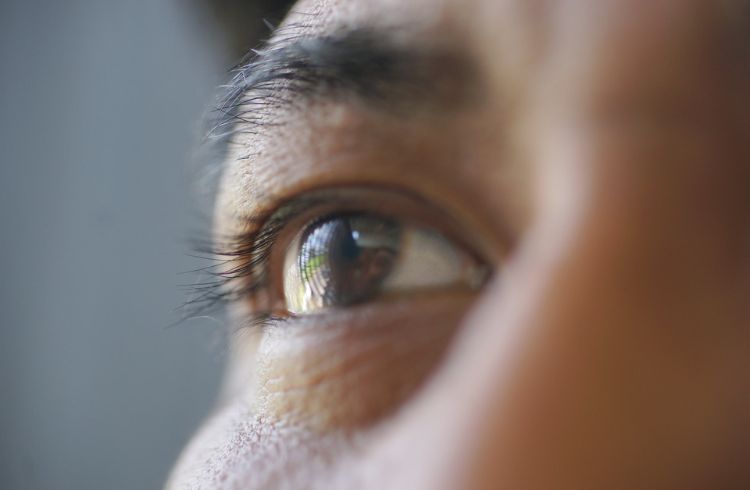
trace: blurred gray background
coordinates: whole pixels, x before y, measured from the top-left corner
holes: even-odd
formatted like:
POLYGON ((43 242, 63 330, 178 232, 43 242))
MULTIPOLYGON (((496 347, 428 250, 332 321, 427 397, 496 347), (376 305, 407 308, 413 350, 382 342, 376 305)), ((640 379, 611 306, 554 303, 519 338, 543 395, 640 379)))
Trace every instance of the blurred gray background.
POLYGON ((202 209, 192 195, 191 157, 202 113, 210 106, 215 90, 241 51, 257 41, 260 14, 271 5, 236 1, 161 0, 0 0, 0 489, 159 489, 182 445, 209 410, 219 381, 224 352, 221 322, 198 318, 170 328, 178 316, 173 310, 186 298, 177 285, 196 279, 178 274, 203 264, 188 256, 191 233, 206 233, 208 209, 202 209))

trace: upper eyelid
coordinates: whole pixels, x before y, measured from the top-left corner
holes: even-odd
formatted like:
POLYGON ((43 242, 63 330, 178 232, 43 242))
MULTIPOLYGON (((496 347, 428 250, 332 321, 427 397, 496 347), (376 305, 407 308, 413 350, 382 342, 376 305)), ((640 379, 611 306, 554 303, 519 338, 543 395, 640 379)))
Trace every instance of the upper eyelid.
POLYGON ((250 229, 240 234, 225 236, 216 236, 208 246, 199 243, 193 246, 194 250, 198 257, 212 261, 211 265, 194 271, 209 276, 208 280, 194 283, 188 286, 193 296, 182 305, 184 319, 212 312, 218 308, 266 287, 266 279, 263 268, 278 233, 294 213, 314 204, 314 200, 302 196, 287 203, 268 213, 240 218, 250 229), (241 286, 235 287, 229 285, 243 279, 241 286))
MULTIPOLYGON (((319 189, 303 192, 269 209, 265 214, 242 218, 248 226, 248 231, 232 236, 218 237, 210 253, 219 260, 217 269, 212 274, 215 280, 204 287, 210 288, 214 296, 207 298, 206 305, 198 301, 196 306, 207 309, 253 296, 274 286, 269 277, 269 263, 280 236, 295 221, 300 227, 326 214, 346 211, 375 212, 396 216, 403 220, 412 221, 431 228, 436 228, 468 251, 480 262, 490 263, 466 237, 461 237, 440 228, 437 222, 422 222, 412 213, 408 219, 408 211, 402 210, 386 211, 363 198, 361 194, 372 193, 383 198, 397 195, 406 202, 410 202, 422 209, 424 215, 441 215, 448 220, 448 214, 445 210, 408 190, 358 185, 319 189)), ((258 312, 261 319, 272 312, 258 312)), ((299 230, 289 230, 295 234, 299 230)))
POLYGON ((318 205, 322 200, 318 198, 303 195, 293 199, 263 216, 246 217, 242 219, 252 224, 251 229, 244 233, 223 239, 217 239, 214 250, 215 255, 231 259, 242 258, 249 259, 249 269, 237 269, 231 270, 228 279, 238 278, 240 274, 244 277, 253 276, 253 288, 264 287, 266 279, 262 269, 255 266, 265 263, 279 234, 291 219, 306 209, 318 205))

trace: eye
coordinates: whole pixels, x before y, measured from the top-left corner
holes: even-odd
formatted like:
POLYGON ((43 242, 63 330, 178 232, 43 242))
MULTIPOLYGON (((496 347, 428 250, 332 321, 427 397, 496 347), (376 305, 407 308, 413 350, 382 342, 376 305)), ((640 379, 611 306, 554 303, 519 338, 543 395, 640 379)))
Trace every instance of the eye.
POLYGON ((368 301, 383 295, 452 287, 475 288, 482 282, 483 270, 470 254, 435 230, 401 222, 394 218, 367 213, 348 213, 329 216, 312 222, 291 242, 283 261, 283 291, 287 309, 293 314, 308 314, 327 308, 347 306, 368 301))

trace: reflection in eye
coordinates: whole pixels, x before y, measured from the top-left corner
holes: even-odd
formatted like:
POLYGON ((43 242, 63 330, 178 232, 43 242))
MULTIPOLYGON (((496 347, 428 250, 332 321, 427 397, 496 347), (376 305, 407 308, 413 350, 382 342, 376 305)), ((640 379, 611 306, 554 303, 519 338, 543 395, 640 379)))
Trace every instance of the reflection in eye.
POLYGON ((416 226, 399 224, 396 220, 371 214, 359 213, 332 216, 312 223, 293 241, 286 254, 284 262, 284 294, 287 308, 291 313, 304 314, 331 307, 342 307, 367 301, 383 293, 412 291, 453 286, 475 287, 481 279, 481 272, 476 262, 467 254, 436 231, 416 226))

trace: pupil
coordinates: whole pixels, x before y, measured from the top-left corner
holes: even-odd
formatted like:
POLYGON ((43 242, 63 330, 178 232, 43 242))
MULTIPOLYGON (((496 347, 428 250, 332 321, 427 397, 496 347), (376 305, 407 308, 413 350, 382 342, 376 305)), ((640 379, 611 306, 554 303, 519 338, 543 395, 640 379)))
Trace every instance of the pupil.
POLYGON ((357 239, 360 235, 359 232, 351 230, 351 223, 347 222, 343 223, 343 227, 348 228, 344 230, 341 239, 340 251, 344 259, 352 260, 358 258, 360 254, 360 248, 357 243, 357 239))
POLYGON ((398 256, 401 234, 400 226, 391 220, 371 215, 356 214, 334 217, 311 226, 302 242, 299 255, 299 263, 300 275, 309 301, 320 306, 343 306, 367 300, 378 293, 381 285, 391 271, 398 256))

